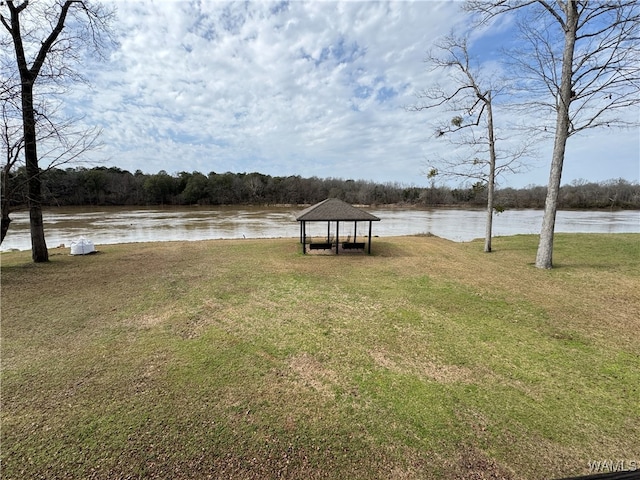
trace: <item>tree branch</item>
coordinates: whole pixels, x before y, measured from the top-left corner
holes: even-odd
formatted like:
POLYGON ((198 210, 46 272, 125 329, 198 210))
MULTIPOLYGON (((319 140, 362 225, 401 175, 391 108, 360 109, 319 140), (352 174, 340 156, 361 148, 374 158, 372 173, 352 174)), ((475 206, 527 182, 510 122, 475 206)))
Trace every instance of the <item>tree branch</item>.
POLYGON ((64 28, 66 19, 69 9, 73 3, 83 3, 79 0, 66 0, 62 6, 56 25, 49 35, 42 44, 36 56, 31 68, 29 70, 34 79, 37 77, 44 62, 54 43, 64 28))

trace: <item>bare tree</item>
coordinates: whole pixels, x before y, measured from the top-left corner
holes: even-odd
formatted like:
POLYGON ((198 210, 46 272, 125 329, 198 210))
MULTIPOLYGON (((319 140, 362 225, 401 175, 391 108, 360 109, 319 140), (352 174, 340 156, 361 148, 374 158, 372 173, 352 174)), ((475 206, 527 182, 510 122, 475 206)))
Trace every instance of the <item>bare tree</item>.
POLYGON ((529 15, 526 22, 519 22, 529 48, 518 53, 519 63, 528 92, 539 93, 532 102, 555 113, 555 135, 544 214, 536 260, 536 268, 552 269, 553 239, 563 165, 568 137, 592 128, 637 125, 637 112, 629 111, 640 104, 640 4, 635 0, 613 0, 606 2, 583 0, 536 0, 516 1, 494 0, 489 1, 469 0, 466 5, 467 10, 479 13, 483 22, 499 15, 524 9, 529 15))
POLYGON ((11 116, 11 111, 8 99, 0 104, 2 125, 0 127, 0 142, 5 153, 1 173, 1 190, 0 207, 1 213, 0 236, 0 245, 4 239, 11 223, 10 212, 11 212, 10 201, 13 190, 11 182, 11 173, 21 157, 22 150, 24 145, 22 132, 20 127, 11 116))
POLYGON ((437 159, 429 168, 427 175, 431 179, 437 176, 456 177, 479 180, 487 186, 487 210, 484 252, 491 252, 492 230, 494 206, 494 196, 496 176, 509 172, 514 173, 522 168, 521 158, 530 151, 530 143, 522 143, 516 148, 509 150, 496 148, 497 136, 493 110, 495 98, 502 92, 503 86, 495 86, 493 80, 483 75, 480 68, 475 68, 471 63, 466 39, 460 39, 450 35, 437 45, 438 54, 430 53, 427 61, 433 68, 448 71, 451 82, 447 89, 437 86, 421 91, 417 95, 423 103, 409 107, 409 111, 420 111, 445 106, 448 111, 456 113, 449 123, 438 125, 435 135, 438 138, 447 135, 451 144, 464 150, 462 155, 437 159), (447 134, 456 133, 452 138, 447 134))
POLYGON ((80 78, 73 68, 80 59, 80 51, 87 46, 99 52, 103 44, 113 12, 100 5, 80 0, 53 1, 46 3, 7 0, 0 3, 0 21, 10 38, 15 56, 15 67, 19 76, 23 139, 23 152, 28 182, 28 196, 32 250, 32 257, 35 262, 48 262, 48 252, 45 239, 42 212, 42 191, 38 150, 36 96, 36 81, 40 85, 47 82, 60 85, 69 80, 80 78), (74 27, 64 29, 68 22, 74 27))
MULTIPOLYGON (((0 209, 1 213, 0 234, 0 245, 4 239, 11 223, 10 212, 10 200, 14 191, 11 179, 11 174, 20 160, 24 145, 24 139, 21 121, 20 104, 20 87, 15 70, 5 54, 0 54, 0 119, 1 123, 0 130, 0 143, 3 153, 2 157, 0 193, 0 209)), ((0 35, 0 53, 11 51, 11 42, 6 36, 0 35)))

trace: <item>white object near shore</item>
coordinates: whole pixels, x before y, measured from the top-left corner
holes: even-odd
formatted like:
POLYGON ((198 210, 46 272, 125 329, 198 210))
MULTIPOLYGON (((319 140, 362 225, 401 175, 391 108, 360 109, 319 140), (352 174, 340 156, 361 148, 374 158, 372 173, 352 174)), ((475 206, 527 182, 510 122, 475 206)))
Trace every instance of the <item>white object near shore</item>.
POLYGON ((84 255, 96 252, 95 247, 93 241, 89 240, 84 237, 81 237, 72 241, 70 245, 70 250, 71 248, 70 255, 84 255))

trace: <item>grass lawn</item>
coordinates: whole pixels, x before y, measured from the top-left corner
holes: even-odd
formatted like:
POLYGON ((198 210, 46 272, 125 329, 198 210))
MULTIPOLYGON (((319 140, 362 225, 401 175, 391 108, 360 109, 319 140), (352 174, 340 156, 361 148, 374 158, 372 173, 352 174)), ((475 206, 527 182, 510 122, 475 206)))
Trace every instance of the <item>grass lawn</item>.
POLYGON ((231 240, 98 246, 99 254, 82 257, 68 255, 68 249, 52 250, 48 264, 32 264, 29 251, 1 254, 2 270, 2 479, 263 478, 322 479, 543 479, 590 474, 590 462, 606 460, 640 466, 640 234, 595 235, 557 234, 554 254, 555 270, 534 269, 536 235, 494 238, 494 253, 482 254, 482 242, 457 243, 426 236, 373 239, 372 255, 303 255, 296 239, 231 240))

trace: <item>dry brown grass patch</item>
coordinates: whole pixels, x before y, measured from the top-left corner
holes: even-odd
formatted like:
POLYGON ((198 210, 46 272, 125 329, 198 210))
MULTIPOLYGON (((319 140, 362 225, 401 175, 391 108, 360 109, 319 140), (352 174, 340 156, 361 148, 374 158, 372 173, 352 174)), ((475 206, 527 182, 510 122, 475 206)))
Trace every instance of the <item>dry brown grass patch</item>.
POLYGON ((458 458, 451 467, 451 474, 446 476, 453 480, 513 480, 517 478, 514 473, 493 459, 477 448, 473 447, 467 447, 462 450, 458 458))
POLYGON ((325 366, 314 357, 305 352, 290 357, 287 365, 294 383, 305 388, 310 388, 327 398, 332 398, 335 396, 334 387, 337 383, 339 378, 337 373, 325 366))
POLYGON ((433 359, 416 358, 412 359, 408 359, 403 357, 396 360, 392 359, 388 352, 380 351, 370 351, 369 354, 376 364, 389 370, 394 373, 415 375, 442 383, 473 383, 477 377, 472 370, 466 367, 441 363, 433 359))

